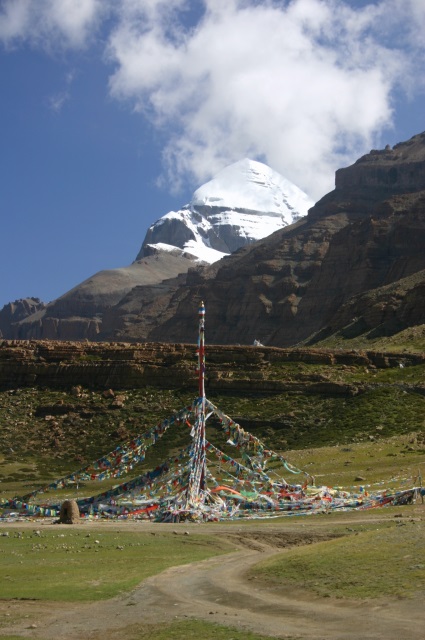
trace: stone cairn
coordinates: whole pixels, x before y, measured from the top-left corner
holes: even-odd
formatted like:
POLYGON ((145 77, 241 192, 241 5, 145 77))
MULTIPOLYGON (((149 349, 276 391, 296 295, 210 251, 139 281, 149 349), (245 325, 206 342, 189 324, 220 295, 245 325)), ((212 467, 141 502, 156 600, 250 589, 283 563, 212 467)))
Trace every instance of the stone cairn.
POLYGON ((61 506, 59 518, 59 523, 64 524, 75 524, 79 523, 80 519, 80 514, 78 505, 75 500, 65 500, 61 506))

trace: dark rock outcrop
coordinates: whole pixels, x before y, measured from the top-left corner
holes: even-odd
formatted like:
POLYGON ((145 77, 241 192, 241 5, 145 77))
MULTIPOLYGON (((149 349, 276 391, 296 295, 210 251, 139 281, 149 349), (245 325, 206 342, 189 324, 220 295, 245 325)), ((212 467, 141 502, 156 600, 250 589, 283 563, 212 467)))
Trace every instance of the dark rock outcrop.
POLYGON ((415 327, 424 323, 425 313, 425 269, 412 275, 385 286, 370 290, 351 298, 339 308, 328 325, 321 330, 320 334, 313 337, 308 343, 313 344, 330 335, 338 334, 344 338, 351 339, 363 334, 371 338, 394 335, 408 327, 415 327))
POLYGON ((17 324, 36 313, 43 310, 46 306, 39 298, 26 298, 22 299, 16 300, 5 305, 0 311, 0 337, 10 337, 10 329, 12 325, 17 324))
POLYGON ((352 166, 337 171, 335 183, 336 191, 349 188, 382 190, 388 193, 407 193, 425 190, 424 154, 423 150, 424 140, 424 134, 419 134, 408 141, 395 145, 393 149, 388 146, 383 150, 373 150, 368 154, 362 157, 352 166))

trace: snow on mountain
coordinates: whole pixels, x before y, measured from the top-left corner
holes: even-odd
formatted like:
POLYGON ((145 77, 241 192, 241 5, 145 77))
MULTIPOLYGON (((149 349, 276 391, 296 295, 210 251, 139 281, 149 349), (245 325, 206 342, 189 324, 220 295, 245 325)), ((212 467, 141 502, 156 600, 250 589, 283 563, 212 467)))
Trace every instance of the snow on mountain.
POLYGON ((177 248, 198 260, 212 263, 243 246, 265 237, 285 226, 293 223, 306 214, 308 210, 314 203, 302 190, 265 164, 246 158, 223 169, 211 180, 195 191, 189 204, 176 212, 172 211, 161 218, 150 227, 147 233, 137 260, 150 253, 154 250, 173 251, 177 248))
POLYGON ((231 209, 245 209, 258 212, 279 215, 283 216, 287 225, 294 222, 294 217, 298 218, 306 213, 313 204, 306 194, 288 180, 265 164, 245 158, 221 170, 213 179, 197 189, 193 195, 191 202, 192 206, 207 205, 225 207, 231 209))

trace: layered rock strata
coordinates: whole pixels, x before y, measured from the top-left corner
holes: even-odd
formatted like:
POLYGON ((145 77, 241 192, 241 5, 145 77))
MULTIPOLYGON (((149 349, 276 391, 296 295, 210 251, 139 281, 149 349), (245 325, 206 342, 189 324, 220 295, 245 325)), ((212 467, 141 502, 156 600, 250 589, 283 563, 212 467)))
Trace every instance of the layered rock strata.
MULTIPOLYGON (((124 343, 106 344, 47 341, 0 341, 0 388, 7 389, 28 386, 42 386, 55 388, 70 388, 75 385, 82 385, 88 388, 107 389, 122 389, 152 387, 175 389, 197 389, 197 376, 194 365, 196 361, 196 346, 189 344, 169 344, 157 343, 135 344, 124 343)), ((283 349, 266 347, 208 346, 206 387, 208 392, 219 391, 258 393, 281 393, 285 391, 350 396, 360 392, 362 387, 352 384, 342 384, 328 378, 322 373, 312 373, 284 379, 276 375, 276 363, 294 363, 382 368, 417 365, 425 362, 425 354, 382 353, 371 351, 355 351, 349 352, 313 349, 283 349)))

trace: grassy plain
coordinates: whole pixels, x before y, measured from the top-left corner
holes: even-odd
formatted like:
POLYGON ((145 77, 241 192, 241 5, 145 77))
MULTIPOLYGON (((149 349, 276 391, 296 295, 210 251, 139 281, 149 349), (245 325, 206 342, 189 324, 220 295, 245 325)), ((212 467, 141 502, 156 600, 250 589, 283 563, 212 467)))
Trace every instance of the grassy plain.
MULTIPOLYGON (((354 523, 346 529, 346 535, 340 538, 323 542, 291 550, 257 566, 251 572, 251 577, 270 586, 287 589, 300 589, 322 597, 329 597, 357 599, 379 598, 388 596, 400 598, 425 597, 425 523, 422 517, 406 518, 400 517, 382 524, 373 522, 373 517, 370 513, 370 522, 354 523)), ((399 507, 397 515, 403 514, 403 509, 399 507)))
POLYGON ((2 527, 0 541, 0 599, 27 599, 61 601, 92 601, 113 597, 122 592, 129 591, 144 579, 169 567, 205 559, 209 557, 231 551, 232 547, 226 540, 206 535, 172 535, 165 533, 144 533, 142 523, 139 532, 131 532, 120 529, 118 522, 113 531, 104 529, 91 532, 86 529, 63 527, 38 527, 35 521, 33 530, 2 527))

